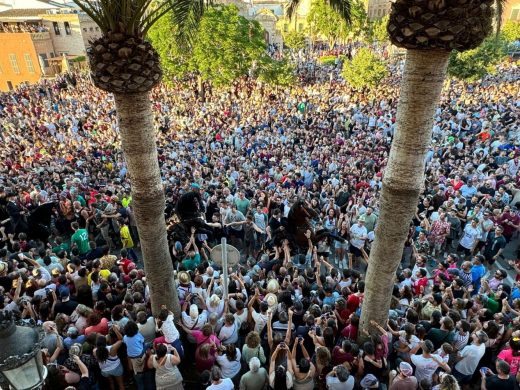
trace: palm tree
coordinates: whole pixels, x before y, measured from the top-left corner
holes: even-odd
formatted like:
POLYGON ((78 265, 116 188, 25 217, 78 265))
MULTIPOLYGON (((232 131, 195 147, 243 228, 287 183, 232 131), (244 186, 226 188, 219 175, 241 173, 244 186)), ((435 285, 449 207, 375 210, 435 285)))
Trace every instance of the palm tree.
MULTIPOLYGON (((349 25, 351 21, 351 0, 325 0, 329 5, 332 8, 337 11, 349 25)), ((289 19, 296 15, 296 11, 302 0, 289 0, 286 7, 286 12, 289 19)))
POLYGON ((393 44, 407 49, 406 61, 401 84, 396 123, 397 128, 391 148, 388 164, 384 173, 380 202, 380 213, 368 266, 361 320, 361 327, 368 330, 372 320, 382 325, 386 323, 396 271, 401 259, 405 240, 424 182, 425 156, 431 140, 434 112, 439 100, 445 77, 450 52, 454 49, 464 51, 477 47, 492 31, 493 15, 499 20, 503 3, 499 1, 495 6, 492 0, 457 0, 448 2, 444 0, 396 0, 392 5, 387 31, 393 44))
POLYGON ((148 30, 162 16, 171 10, 175 20, 180 22, 184 36, 189 36, 191 29, 199 18, 208 2, 204 0, 177 0, 173 1, 135 0, 73 0, 96 23, 102 32, 102 36, 93 42, 88 52, 92 82, 99 88, 113 94, 118 118, 122 147, 132 187, 133 206, 142 248, 145 269, 150 292, 153 312, 157 313, 164 304, 177 315, 181 315, 174 279, 173 268, 169 252, 164 215, 165 201, 157 154, 154 124, 149 92, 161 81, 162 73, 157 52, 145 38, 148 30))

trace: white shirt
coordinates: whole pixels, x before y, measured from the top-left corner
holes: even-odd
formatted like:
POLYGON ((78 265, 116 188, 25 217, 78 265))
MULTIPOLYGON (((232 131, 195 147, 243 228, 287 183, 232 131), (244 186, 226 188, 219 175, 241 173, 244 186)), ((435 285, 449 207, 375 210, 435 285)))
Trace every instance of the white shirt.
POLYGON ((350 228, 350 233, 352 234, 350 244, 359 249, 363 248, 366 239, 368 234, 367 228, 364 226, 360 225, 357 223, 350 228), (360 238, 364 236, 364 239, 360 238))
POLYGON ((228 378, 232 378, 240 372, 241 366, 240 360, 241 356, 240 350, 236 347, 236 359, 230 362, 226 354, 221 355, 217 355, 216 360, 221 369, 223 377, 228 378))
POLYGON ((423 379, 431 379, 434 373, 439 366, 439 364, 431 357, 435 356, 438 361, 443 361, 442 356, 432 354, 430 358, 426 358, 421 355, 410 355, 412 363, 416 366, 415 376, 419 382, 423 379))
POLYGON ((160 329, 162 332, 164 336, 166 342, 171 344, 172 343, 178 339, 179 339, 179 331, 177 330, 173 321, 173 315, 170 314, 167 318, 163 323, 160 329))
POLYGON ((253 310, 252 315, 252 317, 255 322, 255 326, 254 331, 260 334, 262 331, 267 322, 267 316, 263 314, 257 312, 253 310))
POLYGON ((461 352, 462 359, 455 365, 455 369, 459 372, 464 375, 472 375, 475 371, 477 367, 479 362, 483 356, 486 348, 485 343, 478 346, 472 344, 463 348, 461 352))
POLYGON ((189 315, 185 312, 182 312, 182 319, 183 323, 187 328, 192 329, 200 330, 207 321, 207 311, 203 309, 202 313, 200 313, 198 317, 194 319, 189 315))
POLYGON ((208 387, 207 386, 207 390, 232 390, 234 389, 234 385, 231 379, 227 378, 224 378, 221 383, 217 384, 213 384, 208 387))
POLYGON ((481 233, 478 228, 479 227, 474 227, 470 224, 467 224, 464 229, 463 235, 460 241, 460 245, 467 249, 472 249, 474 245, 479 239, 480 235, 481 237, 481 233))

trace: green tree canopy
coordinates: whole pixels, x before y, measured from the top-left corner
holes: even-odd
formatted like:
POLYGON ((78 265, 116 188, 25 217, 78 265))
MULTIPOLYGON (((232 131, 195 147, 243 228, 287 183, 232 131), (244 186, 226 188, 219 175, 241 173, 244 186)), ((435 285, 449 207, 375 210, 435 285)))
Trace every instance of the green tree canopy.
POLYGON ((263 29, 258 22, 248 20, 238 14, 238 9, 235 5, 226 6, 212 7, 207 10, 198 25, 198 29, 192 40, 191 47, 179 46, 175 39, 176 33, 176 27, 168 14, 163 18, 149 31, 149 38, 160 55, 166 81, 176 77, 181 77, 189 73, 197 73, 202 79, 210 81, 216 86, 229 84, 237 78, 247 74, 253 63, 260 60, 265 55, 267 46, 264 37, 263 29))
POLYGON ((285 59, 279 61, 271 59, 270 57, 265 56, 263 60, 259 62, 258 71, 258 80, 262 81, 269 85, 276 86, 289 86, 294 84, 296 80, 295 69, 293 65, 285 59))
POLYGON ((360 48, 353 57, 351 61, 345 61, 343 66, 342 75, 345 80, 353 87, 357 89, 369 86, 373 87, 388 75, 388 70, 386 65, 382 59, 381 59, 368 48, 360 48))
POLYGON ((387 42, 389 38, 388 35, 387 28, 389 17, 389 15, 385 15, 383 18, 375 20, 376 21, 371 22, 370 29, 370 38, 374 41, 381 42, 379 43, 387 42))
POLYGON ((455 51, 451 52, 448 69, 448 74, 453 77, 464 80, 473 81, 493 72, 495 67, 500 61, 504 59, 507 54, 508 42, 501 36, 497 38, 493 36, 486 39, 479 47, 462 53, 455 51))
POLYGON ((294 31, 290 31, 290 32, 285 33, 283 37, 284 39, 284 45, 294 50, 299 50, 305 48, 306 41, 305 36, 303 33, 294 31))
POLYGON ((520 22, 511 20, 508 20, 504 25, 502 29, 502 34, 507 41, 511 42, 519 40, 520 40, 520 22))

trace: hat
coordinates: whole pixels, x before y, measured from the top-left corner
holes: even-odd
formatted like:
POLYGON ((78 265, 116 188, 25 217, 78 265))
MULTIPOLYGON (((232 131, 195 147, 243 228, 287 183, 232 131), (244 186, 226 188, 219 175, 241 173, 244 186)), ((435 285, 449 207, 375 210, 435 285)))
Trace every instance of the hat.
POLYGON ((184 271, 180 271, 178 275, 179 282, 182 284, 188 284, 191 280, 191 278, 188 272, 184 271))
POLYGON ((361 380, 360 385, 361 387, 366 388, 372 388, 372 387, 377 385, 378 384, 378 380, 377 379, 374 375, 370 374, 368 374, 361 380))
POLYGON ((199 184, 194 182, 195 183, 191 183, 191 188, 193 188, 200 189, 200 185, 199 184))
POLYGON ((399 366, 399 369, 402 374, 406 376, 410 376, 413 375, 413 370, 412 366, 409 363, 405 362, 401 362, 399 366))
POLYGON ((7 263, 3 262, 0 261, 0 273, 2 273, 6 271, 8 267, 7 263))
POLYGON ((358 222, 365 222, 366 220, 365 216, 363 215, 362 215, 358 218, 358 222))
POLYGON ((264 300, 268 305, 269 309, 270 309, 274 310, 278 304, 278 300, 276 295, 270 292, 265 296, 264 300))
POLYGON ((274 294, 278 293, 278 292, 280 288, 278 281, 276 279, 272 279, 268 282, 267 287, 267 291, 270 293, 274 294))
POLYGON ((68 298, 70 296, 70 292, 69 288, 64 288, 60 289, 60 297, 63 298, 68 298))

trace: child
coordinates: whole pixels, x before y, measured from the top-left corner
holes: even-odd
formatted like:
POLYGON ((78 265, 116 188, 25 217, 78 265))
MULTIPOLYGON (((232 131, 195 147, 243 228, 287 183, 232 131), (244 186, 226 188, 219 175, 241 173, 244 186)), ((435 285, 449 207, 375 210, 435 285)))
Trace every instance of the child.
POLYGON ((138 259, 136 254, 133 249, 134 245, 133 239, 132 239, 129 228, 124 218, 119 218, 118 223, 119 221, 120 227, 120 236, 123 248, 127 250, 128 257, 137 263, 138 259))

